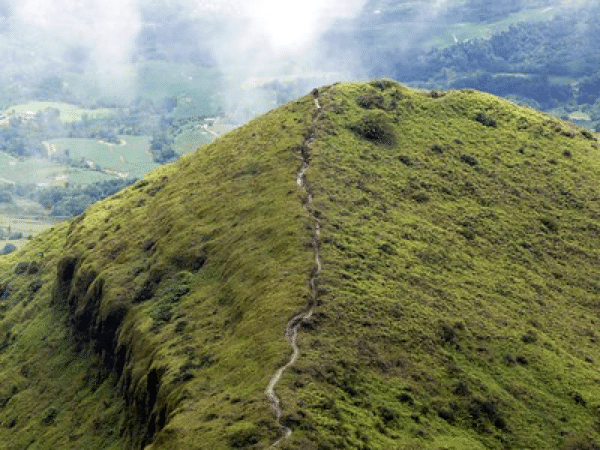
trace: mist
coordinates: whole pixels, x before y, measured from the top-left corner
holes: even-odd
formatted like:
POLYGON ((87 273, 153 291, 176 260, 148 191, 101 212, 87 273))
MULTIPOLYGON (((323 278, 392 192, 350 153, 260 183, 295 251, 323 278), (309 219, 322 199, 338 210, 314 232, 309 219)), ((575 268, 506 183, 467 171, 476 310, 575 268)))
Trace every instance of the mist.
POLYGON ((232 2, 213 3, 197 10, 200 15, 204 11, 214 13, 224 26, 211 37, 210 43, 213 55, 222 71, 226 74, 223 100, 226 108, 235 119, 242 121, 277 104, 276 93, 268 91, 268 86, 274 83, 293 85, 289 95, 278 102, 289 100, 293 97, 305 93, 308 84, 317 85, 338 81, 363 78, 365 74, 359 63, 358 48, 351 52, 345 52, 332 55, 324 37, 331 28, 344 21, 351 21, 362 12, 366 0, 352 0, 343 2, 311 0, 291 3, 272 0, 251 0, 236 8, 232 2))
POLYGON ((282 2, 274 0, 171 0, 0 0, 0 55, 4 62, 0 75, 7 96, 14 100, 43 97, 44 89, 59 79, 71 99, 102 98, 125 106, 137 97, 212 96, 232 121, 241 122, 308 91, 314 86, 340 81, 392 74, 392 66, 400 64, 408 65, 438 37, 448 39, 448 28, 462 22, 501 20, 526 8, 547 8, 558 14, 592 5, 591 0, 500 0, 494 3, 483 0, 428 0, 405 2, 367 0, 282 2), (174 63, 172 70, 182 76, 166 81, 151 73, 153 93, 148 92, 147 79, 142 80, 147 60, 174 63), (205 75, 194 71, 193 67, 212 67, 220 74, 202 93, 198 91, 196 79, 205 75))

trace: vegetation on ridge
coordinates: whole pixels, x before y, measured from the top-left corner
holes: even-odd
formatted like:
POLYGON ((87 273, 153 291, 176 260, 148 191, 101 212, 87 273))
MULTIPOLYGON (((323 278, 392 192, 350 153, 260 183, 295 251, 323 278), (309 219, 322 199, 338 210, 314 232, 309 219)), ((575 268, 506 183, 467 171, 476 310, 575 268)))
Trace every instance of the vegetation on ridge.
MULTIPOLYGON (((321 108, 306 177, 321 230, 318 306, 297 335, 301 356, 276 385, 285 423, 294 433, 279 446, 291 449, 596 448, 600 441, 596 335, 600 214, 596 184, 600 175, 598 143, 590 131, 476 91, 419 92, 384 79, 366 83, 340 84, 318 90, 321 108)), ((279 433, 264 391, 271 376, 288 359, 290 348, 282 333, 290 317, 304 309, 311 293, 307 285, 314 262, 311 221, 296 181, 303 143, 312 125, 313 96, 307 96, 259 118, 89 208, 84 214, 37 237, 28 246, 0 259, 0 377, 0 440, 13 448, 145 448, 150 449, 267 448, 279 433)))

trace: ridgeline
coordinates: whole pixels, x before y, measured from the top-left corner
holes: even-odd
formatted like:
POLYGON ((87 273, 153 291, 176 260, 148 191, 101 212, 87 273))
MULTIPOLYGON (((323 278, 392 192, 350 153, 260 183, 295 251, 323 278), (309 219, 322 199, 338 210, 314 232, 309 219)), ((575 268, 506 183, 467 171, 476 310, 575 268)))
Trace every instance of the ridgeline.
POLYGON ((42 233, 26 246, 0 260, 0 443, 6 450, 31 449, 280 449, 592 449, 600 447, 600 388, 598 335, 600 279, 600 151, 595 135, 572 124, 477 91, 418 92, 386 79, 328 86, 265 114, 92 206, 76 218, 42 233))

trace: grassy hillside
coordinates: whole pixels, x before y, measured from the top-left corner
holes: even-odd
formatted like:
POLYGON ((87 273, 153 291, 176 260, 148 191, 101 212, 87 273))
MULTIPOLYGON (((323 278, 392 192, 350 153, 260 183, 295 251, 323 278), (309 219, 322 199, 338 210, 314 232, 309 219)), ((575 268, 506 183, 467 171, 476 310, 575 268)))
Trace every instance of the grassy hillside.
POLYGON ((284 449, 374 449, 593 448, 600 439, 596 333, 600 215, 597 199, 600 153, 595 136, 570 124, 476 91, 418 93, 388 80, 334 85, 276 109, 170 165, 159 168, 134 185, 93 206, 72 222, 56 226, 0 262, 0 440, 10 448, 187 449, 266 448, 281 435, 265 391, 271 377, 289 360, 291 348, 283 333, 290 319, 307 308, 313 293, 309 281, 317 274, 317 304, 312 316, 301 324, 298 339, 300 357, 275 386, 282 408, 282 424, 293 431, 278 447, 284 449), (304 183, 313 201, 296 181, 303 160, 309 163, 304 183), (323 268, 315 272, 315 242, 323 268))

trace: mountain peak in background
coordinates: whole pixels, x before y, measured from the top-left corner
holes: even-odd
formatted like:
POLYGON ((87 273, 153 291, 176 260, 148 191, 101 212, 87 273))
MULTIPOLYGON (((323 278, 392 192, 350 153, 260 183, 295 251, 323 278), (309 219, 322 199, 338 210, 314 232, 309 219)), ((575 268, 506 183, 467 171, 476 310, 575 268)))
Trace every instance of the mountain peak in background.
POLYGON ((600 208, 598 201, 599 146, 591 131, 477 91, 415 91, 388 80, 330 85, 263 115, 176 162, 156 169, 137 183, 88 208, 83 214, 36 237, 30 244, 0 259, 0 440, 7 448, 116 449, 268 448, 272 444, 288 449, 597 448, 600 398, 597 342, 600 208))

